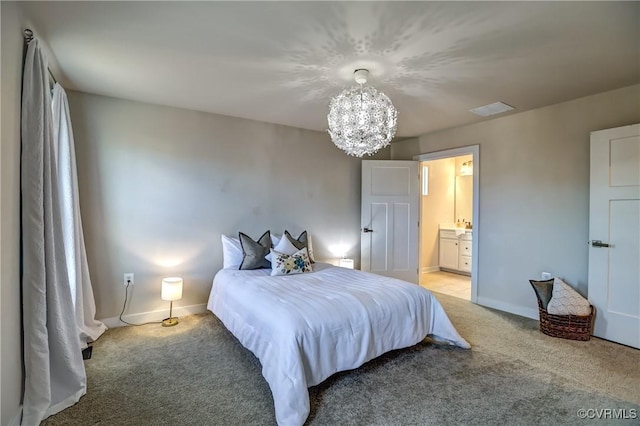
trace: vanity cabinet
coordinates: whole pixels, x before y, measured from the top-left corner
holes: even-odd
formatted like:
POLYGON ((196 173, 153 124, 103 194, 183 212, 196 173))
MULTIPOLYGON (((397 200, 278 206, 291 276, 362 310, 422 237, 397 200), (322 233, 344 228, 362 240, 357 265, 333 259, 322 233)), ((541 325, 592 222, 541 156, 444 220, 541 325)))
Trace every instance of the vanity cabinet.
POLYGON ((459 244, 458 237, 451 238, 443 237, 441 233, 440 241, 439 256, 439 266, 442 268, 454 269, 458 269, 459 255, 459 244))
POLYGON ((467 274, 471 272, 472 262, 472 232, 468 231, 458 236, 454 230, 441 229, 439 240, 439 267, 445 270, 449 270, 453 272, 459 272, 467 274))

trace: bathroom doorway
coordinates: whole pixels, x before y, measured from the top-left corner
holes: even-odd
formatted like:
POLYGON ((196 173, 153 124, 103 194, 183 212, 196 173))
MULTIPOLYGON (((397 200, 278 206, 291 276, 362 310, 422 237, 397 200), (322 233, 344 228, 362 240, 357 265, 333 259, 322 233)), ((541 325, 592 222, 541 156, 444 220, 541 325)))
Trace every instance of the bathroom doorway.
POLYGON ((420 161, 421 184, 419 242, 419 284, 429 290, 476 302, 477 294, 478 201, 479 146, 473 146, 415 156, 414 160, 420 161))

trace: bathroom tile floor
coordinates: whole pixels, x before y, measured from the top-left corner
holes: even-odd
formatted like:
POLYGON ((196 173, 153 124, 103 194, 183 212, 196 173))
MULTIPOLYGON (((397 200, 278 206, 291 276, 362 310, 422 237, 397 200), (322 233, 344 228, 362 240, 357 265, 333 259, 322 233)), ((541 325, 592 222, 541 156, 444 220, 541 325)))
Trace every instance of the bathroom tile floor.
POLYGON ((434 272, 426 273, 421 274, 420 281, 420 285, 430 290, 467 300, 470 300, 471 290, 471 277, 469 276, 441 271, 434 272))

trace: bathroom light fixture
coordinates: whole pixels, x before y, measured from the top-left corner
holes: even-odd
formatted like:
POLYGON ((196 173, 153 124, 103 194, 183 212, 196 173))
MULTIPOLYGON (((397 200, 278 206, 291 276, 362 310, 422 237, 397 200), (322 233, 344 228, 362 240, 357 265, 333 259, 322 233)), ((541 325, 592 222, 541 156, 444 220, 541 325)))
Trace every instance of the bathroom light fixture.
POLYGON ((425 196, 429 195, 429 167, 427 166, 423 166, 422 171, 422 195, 425 196))
POLYGON ((169 317, 162 321, 162 326, 167 327, 173 326, 178 324, 178 320, 177 317, 172 317, 172 304, 174 300, 178 300, 182 298, 183 280, 179 277, 168 277, 162 279, 162 285, 161 298, 166 301, 170 301, 170 312, 169 317))
POLYGON ((370 86, 364 87, 370 71, 363 69, 357 69, 354 73, 354 79, 359 85, 346 89, 331 99, 328 117, 328 131, 334 144, 348 154, 353 156, 360 157, 373 154, 390 143, 396 132, 397 112, 390 99, 383 93, 370 86))
POLYGON ((473 175, 473 166, 472 161, 467 161, 462 164, 459 172, 460 176, 466 176, 473 175))

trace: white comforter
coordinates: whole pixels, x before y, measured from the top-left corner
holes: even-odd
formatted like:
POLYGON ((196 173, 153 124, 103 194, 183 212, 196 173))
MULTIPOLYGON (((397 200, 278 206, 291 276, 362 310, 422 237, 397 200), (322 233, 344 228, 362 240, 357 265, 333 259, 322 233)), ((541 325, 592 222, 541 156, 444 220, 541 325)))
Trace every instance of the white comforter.
POLYGON ((317 385, 336 372, 353 369, 386 352, 415 345, 429 335, 467 349, 470 345, 457 333, 440 304, 430 292, 414 284, 365 272, 316 263, 312 273, 289 276, 269 276, 270 269, 247 271, 223 269, 215 275, 207 308, 214 313, 245 347, 252 351, 262 363, 262 372, 272 391, 278 425, 303 425, 309 413, 308 387, 317 385))

